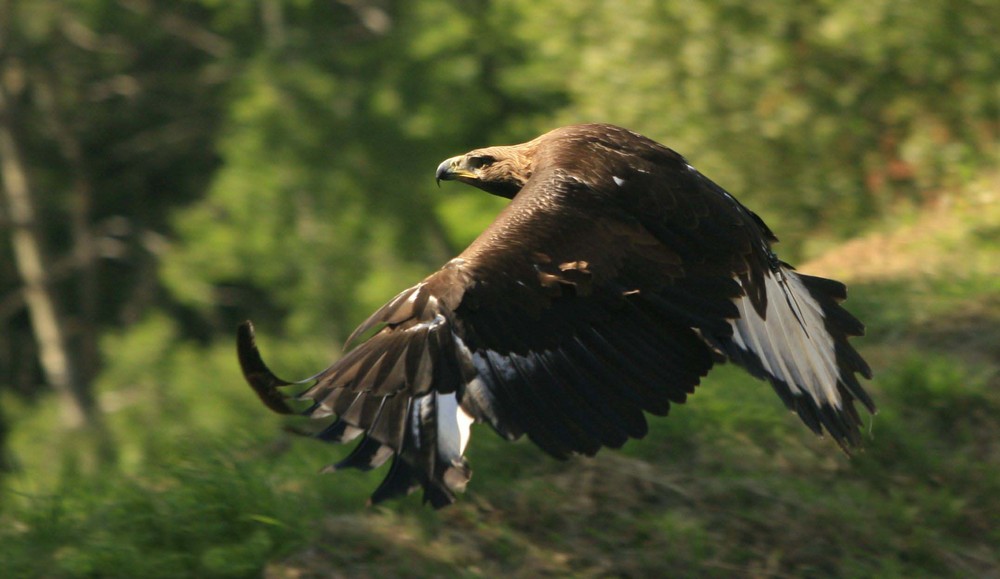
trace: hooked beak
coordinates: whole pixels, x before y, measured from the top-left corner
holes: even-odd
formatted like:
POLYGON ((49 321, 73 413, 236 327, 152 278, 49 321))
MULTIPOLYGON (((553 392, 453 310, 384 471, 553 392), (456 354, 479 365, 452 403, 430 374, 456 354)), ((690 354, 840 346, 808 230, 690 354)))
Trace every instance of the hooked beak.
POLYGON ((440 164, 436 171, 436 182, 440 187, 440 181, 445 180, 468 179, 475 179, 476 175, 466 164, 467 159, 465 155, 461 155, 447 159, 440 164))

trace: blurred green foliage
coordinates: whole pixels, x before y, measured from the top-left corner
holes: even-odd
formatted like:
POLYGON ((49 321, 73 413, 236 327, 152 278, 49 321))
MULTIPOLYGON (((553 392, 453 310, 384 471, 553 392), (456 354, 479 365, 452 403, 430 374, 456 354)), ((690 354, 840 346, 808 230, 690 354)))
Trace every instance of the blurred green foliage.
POLYGON ((1000 2, 975 0, 831 1, 481 0, 258 0, 0 0, 0 73, 40 214, 38 228, 52 258, 50 278, 118 449, 117 464, 99 464, 89 434, 65 430, 43 382, 0 209, 0 450, 5 448, 9 472, 0 481, 0 576, 249 576, 270 568, 277 576, 354 570, 354 574, 771 576, 975 576, 997 571, 998 465, 996 332, 988 329, 998 315, 996 211, 996 173, 1000 159, 1000 2), (618 123, 666 143, 761 214, 783 238, 782 257, 800 258, 857 233, 895 228, 901 216, 958 199, 972 217, 926 238, 924 251, 947 252, 952 266, 944 274, 917 258, 909 276, 853 284, 850 305, 869 323, 879 405, 870 449, 849 463, 781 413, 769 389, 725 368, 669 420, 655 420, 649 440, 569 466, 550 461, 526 444, 508 445, 481 428, 470 451, 477 475, 461 504, 440 514, 422 510, 415 500, 358 512, 381 473, 314 476, 334 451, 287 436, 242 383, 231 344, 234 325, 249 317, 258 322, 261 344, 276 371, 293 378, 312 374, 336 356, 337 345, 368 312, 451 257, 490 222, 504 201, 456 184, 435 188, 432 174, 439 160, 483 145, 524 141, 558 125, 593 121, 618 123))

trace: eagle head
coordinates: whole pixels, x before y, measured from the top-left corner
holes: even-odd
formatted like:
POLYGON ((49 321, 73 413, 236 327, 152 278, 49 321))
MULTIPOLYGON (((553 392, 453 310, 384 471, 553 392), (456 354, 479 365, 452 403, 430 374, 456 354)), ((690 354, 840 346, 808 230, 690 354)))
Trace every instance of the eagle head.
POLYGON ((525 145, 501 146, 478 149, 465 154, 447 159, 438 166, 436 176, 437 181, 446 180, 455 180, 472 185, 494 195, 512 199, 521 189, 531 176, 532 170, 531 156, 525 145))

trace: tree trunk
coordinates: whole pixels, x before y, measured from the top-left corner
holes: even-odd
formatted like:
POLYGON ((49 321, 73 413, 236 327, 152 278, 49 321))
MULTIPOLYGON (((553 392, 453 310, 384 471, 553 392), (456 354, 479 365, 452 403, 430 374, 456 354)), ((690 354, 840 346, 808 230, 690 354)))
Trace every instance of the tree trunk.
MULTIPOLYGON (((100 356, 97 337, 98 282, 96 241, 91 225, 91 209, 93 202, 93 189, 87 173, 82 147, 76 136, 63 120, 56 95, 59 89, 56 80, 47 74, 36 72, 34 85, 40 109, 55 140, 72 173, 72 189, 71 230, 73 242, 73 260, 79 296, 75 325, 76 330, 67 345, 70 351, 76 352, 75 361, 76 378, 80 384, 91 384, 98 373, 100 356)), ((53 282, 53 271, 55 264, 49 263, 49 283, 53 282)))
MULTIPOLYGON (((12 245, 17 269, 24 285, 23 293, 39 350, 41 365, 47 381, 58 394, 62 408, 63 419, 69 427, 80 427, 90 423, 95 410, 92 398, 79 382, 67 344, 65 325, 60 317, 52 291, 46 284, 44 258, 36 226, 34 205, 26 171, 12 128, 12 114, 5 86, 0 81, 0 185, 7 207, 12 245)), ((6 67, 0 67, 0 78, 2 78, 6 67)))

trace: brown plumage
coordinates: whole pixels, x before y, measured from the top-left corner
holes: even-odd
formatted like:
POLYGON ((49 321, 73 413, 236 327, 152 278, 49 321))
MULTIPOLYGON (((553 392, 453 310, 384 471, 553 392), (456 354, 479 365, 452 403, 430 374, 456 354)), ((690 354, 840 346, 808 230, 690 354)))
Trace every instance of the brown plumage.
MULTIPOLYGON (((512 200, 490 226, 458 257, 375 312, 351 336, 349 344, 375 328, 376 332, 314 378, 300 398, 314 403, 303 414, 337 419, 317 437, 340 442, 362 437, 352 454, 332 468, 375 468, 392 457, 392 467, 371 500, 376 502, 423 487, 425 500, 438 507, 451 503, 472 473, 463 457, 471 422, 484 422, 509 440, 525 435, 554 457, 595 453, 603 446, 616 448, 648 431, 644 413, 666 415, 672 403, 682 403, 715 362, 730 360, 771 383, 784 402, 816 433, 828 432, 845 451, 860 438, 855 398, 873 413, 875 407, 855 376, 872 377, 868 366, 847 340, 863 333, 863 325, 839 305, 847 291, 840 282, 796 273, 770 250, 776 239, 760 218, 666 147, 621 127, 594 124, 559 128, 522 145, 490 147, 447 160, 438 167, 437 180, 458 180, 512 200)), ((275 377, 260 360, 249 321, 239 332, 239 353, 245 376, 271 410, 293 412, 275 388, 290 384, 275 377)))

